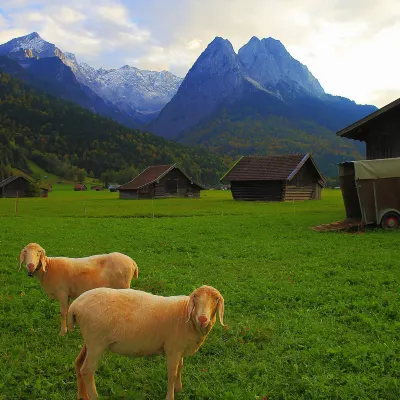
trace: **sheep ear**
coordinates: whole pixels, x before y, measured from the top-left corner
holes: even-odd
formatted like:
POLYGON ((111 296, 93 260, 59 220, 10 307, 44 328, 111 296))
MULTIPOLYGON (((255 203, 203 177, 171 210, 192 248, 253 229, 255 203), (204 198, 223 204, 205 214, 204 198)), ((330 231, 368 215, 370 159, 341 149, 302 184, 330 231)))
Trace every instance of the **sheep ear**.
POLYGON ((20 254, 20 258, 19 267, 18 271, 20 271, 21 268, 23 263, 25 260, 25 256, 24 249, 23 249, 20 254))
POLYGON ((42 252, 40 258, 40 262, 42 266, 44 272, 46 272, 46 264, 47 266, 46 259, 46 254, 44 249, 42 247, 42 252))
POLYGON ((225 326, 223 321, 224 315, 224 299, 221 294, 221 296, 218 303, 218 307, 219 319, 222 326, 225 326))
POLYGON ((134 278, 137 279, 138 279, 138 269, 137 265, 136 265, 134 273, 134 278))
POLYGON ((189 322, 191 318, 191 315, 195 307, 194 297, 193 293, 189 298, 188 304, 187 307, 187 321, 185 322, 189 322))

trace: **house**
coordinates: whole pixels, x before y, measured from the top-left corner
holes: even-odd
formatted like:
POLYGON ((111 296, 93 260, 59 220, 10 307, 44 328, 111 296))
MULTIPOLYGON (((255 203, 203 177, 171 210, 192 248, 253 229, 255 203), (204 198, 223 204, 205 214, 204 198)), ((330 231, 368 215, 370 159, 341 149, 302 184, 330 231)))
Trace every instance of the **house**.
POLYGON ((325 178, 318 169, 310 153, 305 154, 280 155, 266 156, 242 156, 220 180, 230 182, 232 195, 235 200, 282 201, 321 199, 321 191, 325 184, 325 178))
POLYGON ((145 199, 156 198, 179 197, 200 197, 200 191, 205 188, 201 185, 196 183, 190 178, 175 164, 168 164, 148 167, 132 180, 122 185, 118 186, 119 196, 120 199, 145 199))
POLYGON ((104 189, 102 185, 93 185, 92 187, 91 185, 91 190, 100 191, 102 191, 104 189))
MULTIPOLYGON (((39 194, 32 192, 32 184, 35 182, 27 176, 23 175, 13 175, 0 182, 0 197, 6 198, 23 197, 29 197, 38 196, 39 194)), ((45 185, 39 185, 40 189, 41 189, 40 193, 42 196, 48 193, 47 187, 41 187, 45 185)))
POLYGON ((393 158, 400 157, 400 137, 399 133, 400 127, 400 99, 398 99, 336 133, 338 136, 361 141, 366 143, 366 160, 393 158))
POLYGON ((78 183, 79 184, 75 184, 74 189, 74 191, 86 191, 87 189, 86 185, 78 183))

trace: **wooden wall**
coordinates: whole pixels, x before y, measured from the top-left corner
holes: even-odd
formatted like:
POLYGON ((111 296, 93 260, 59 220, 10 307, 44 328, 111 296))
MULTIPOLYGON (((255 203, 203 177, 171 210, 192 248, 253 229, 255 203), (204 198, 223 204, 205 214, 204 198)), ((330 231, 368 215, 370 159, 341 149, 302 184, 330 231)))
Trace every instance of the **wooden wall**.
POLYGON ((160 179, 159 183, 155 184, 155 198, 176 197, 200 197, 200 190, 193 188, 189 179, 178 169, 174 169, 166 175, 160 179))
POLYGON ((321 198, 322 187, 318 184, 319 176, 314 166, 310 160, 307 160, 305 164, 302 166, 293 179, 289 182, 285 183, 283 193, 283 197, 284 201, 318 200, 322 199, 321 198))
POLYGON ((321 199, 322 188, 318 183, 320 177, 311 161, 308 160, 299 170, 290 182, 284 181, 231 181, 231 187, 232 195, 235 200, 273 201, 297 201, 304 200, 321 199))
POLYGON ((157 198, 180 197, 200 197, 200 188, 191 184, 190 180, 178 169, 173 169, 157 183, 150 184, 138 190, 120 190, 120 199, 146 199, 157 198))
POLYGON ((282 181, 231 181, 231 189, 232 195, 235 200, 262 201, 282 201, 282 197, 283 195, 282 190, 283 188, 282 181))
POLYGON ((29 182, 23 178, 20 177, 1 188, 0 189, 0 197, 14 198, 15 197, 26 197, 29 189, 29 182))
POLYGON ((366 137, 366 159, 379 159, 400 157, 400 113, 395 109, 387 112, 375 121, 373 121, 368 129, 366 137))

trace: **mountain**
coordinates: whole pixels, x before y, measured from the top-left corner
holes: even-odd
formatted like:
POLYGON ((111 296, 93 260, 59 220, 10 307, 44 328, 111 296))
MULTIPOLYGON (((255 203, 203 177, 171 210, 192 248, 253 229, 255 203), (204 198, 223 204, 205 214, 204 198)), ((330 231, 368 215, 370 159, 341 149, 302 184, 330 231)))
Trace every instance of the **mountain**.
POLYGON ((192 148, 168 141, 158 136, 131 129, 119 124, 114 121, 92 113, 72 103, 49 96, 48 94, 33 88, 5 73, 0 71, 0 171, 11 166, 26 170, 28 166, 28 161, 32 161, 45 170, 68 179, 75 175, 80 168, 97 177, 106 174, 114 177, 120 183, 125 182, 149 165, 177 162, 193 179, 207 183, 215 183, 226 168, 220 157, 200 148, 192 148))
POLYGON ((90 88, 101 97, 118 107, 122 111, 143 123, 148 122, 156 117, 160 111, 171 99, 175 95, 182 80, 166 70, 161 72, 142 70, 126 65, 118 69, 105 69, 101 68, 97 70, 85 63, 79 63, 76 58, 72 53, 65 53, 67 58, 67 64, 70 65, 78 80, 80 82, 90 88))
MULTIPOLYGON (((72 74, 81 87, 83 95, 70 97, 67 87, 64 93, 58 89, 61 97, 76 102, 86 108, 102 115, 114 118, 118 121, 129 126, 142 125, 156 118, 161 109, 167 104, 177 91, 182 79, 167 71, 158 72, 142 70, 126 65, 118 69, 96 69, 85 63, 79 62, 73 53, 64 53, 54 45, 42 39, 38 33, 34 32, 28 35, 14 39, 0 46, 0 55, 16 60, 23 68, 30 68, 39 60, 45 64, 44 60, 57 57, 65 66, 71 69, 72 74), (92 103, 88 105, 88 97, 92 103)), ((31 69, 32 76, 37 70, 31 69)))
POLYGON ((306 93, 316 97, 320 97, 326 94, 318 81, 311 73, 307 67, 292 57, 280 41, 272 38, 267 38, 260 40, 254 36, 251 40, 238 51, 238 57, 248 76, 266 89, 274 90, 282 81, 288 84, 292 87, 300 86, 306 93))
POLYGON ((333 132, 377 110, 375 106, 359 105, 346 98, 326 94, 318 81, 305 66, 291 56, 280 41, 270 38, 260 40, 254 37, 236 53, 229 41, 216 37, 199 57, 184 79, 177 93, 161 112, 155 121, 148 126, 150 131, 167 138, 189 145, 201 145, 222 155, 236 156, 246 154, 268 154, 303 151, 313 151, 315 159, 322 163, 321 168, 325 173, 333 172, 329 165, 350 157, 361 158, 363 150, 363 145, 352 143, 343 143, 333 132))
POLYGON ((130 127, 135 127, 136 125, 131 118, 121 112, 118 108, 111 104, 106 102, 89 88, 84 86, 79 83, 69 67, 64 64, 58 57, 40 58, 30 58, 22 59, 19 63, 15 60, 4 56, 0 56, 0 70, 6 72, 19 79, 37 88, 45 91, 51 95, 71 101, 91 111, 113 119, 130 127))

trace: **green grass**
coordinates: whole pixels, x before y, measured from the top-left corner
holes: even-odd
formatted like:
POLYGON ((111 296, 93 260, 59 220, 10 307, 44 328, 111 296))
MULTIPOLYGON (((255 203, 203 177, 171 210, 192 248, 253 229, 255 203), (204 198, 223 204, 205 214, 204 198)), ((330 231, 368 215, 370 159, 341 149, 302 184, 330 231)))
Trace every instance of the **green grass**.
MULTIPOLYGON (((297 203, 252 203, 231 201, 230 192, 205 191, 200 199, 177 199, 146 201, 121 201, 116 192, 75 192, 67 185, 58 185, 48 198, 19 199, 19 217, 14 217, 15 199, 0 199, 0 252, 3 258, 0 273, 0 399, 76 399, 76 385, 73 364, 82 342, 79 329, 63 337, 58 337, 59 325, 58 306, 43 293, 37 280, 28 278, 25 271, 17 273, 19 253, 23 246, 32 241, 42 244, 50 257, 64 255, 74 257, 113 251, 124 252, 136 260, 139 267, 139 279, 133 287, 163 295, 187 294, 203 283, 219 288, 225 299, 225 322, 230 326, 227 331, 217 324, 197 354, 186 359, 183 374, 184 392, 176 396, 177 400, 206 399, 400 399, 400 348, 399 281, 400 273, 398 251, 400 232, 368 231, 364 234, 320 233, 312 231, 308 227, 343 219, 344 213, 340 191, 325 190, 323 200, 297 203)), ((107 353, 95 377, 101 399, 161 399, 165 397, 167 380, 166 364, 164 357, 144 358, 129 358, 107 353)))

